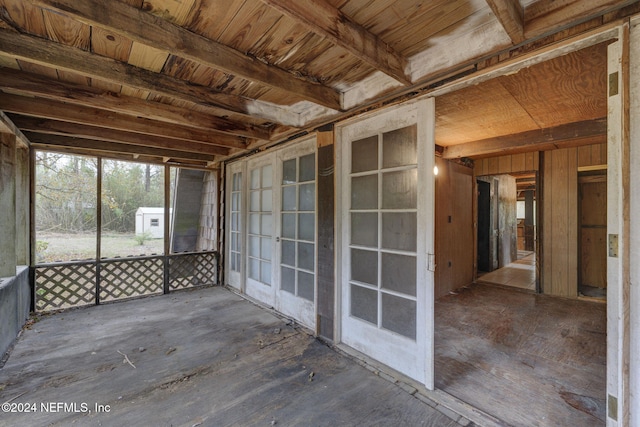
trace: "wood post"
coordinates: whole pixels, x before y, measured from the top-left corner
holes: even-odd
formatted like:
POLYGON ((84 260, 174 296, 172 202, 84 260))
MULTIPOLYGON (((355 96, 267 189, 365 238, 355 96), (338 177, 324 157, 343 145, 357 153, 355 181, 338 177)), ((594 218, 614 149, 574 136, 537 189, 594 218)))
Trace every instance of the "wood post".
POLYGON ((4 133, 0 133, 0 278, 5 277, 11 277, 16 275, 16 174, 16 139, 15 135, 4 133))

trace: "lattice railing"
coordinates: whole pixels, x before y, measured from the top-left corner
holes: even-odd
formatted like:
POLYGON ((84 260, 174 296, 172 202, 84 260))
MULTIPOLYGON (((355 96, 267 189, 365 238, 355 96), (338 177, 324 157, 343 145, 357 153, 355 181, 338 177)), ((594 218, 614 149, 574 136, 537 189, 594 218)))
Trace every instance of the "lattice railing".
POLYGON ((163 293, 164 272, 164 256, 156 256, 154 257, 146 257, 126 258, 105 260, 100 262, 100 301, 104 302, 146 295, 160 294, 163 293))
POLYGON ((169 257, 169 282, 170 290, 182 289, 197 286, 212 285, 217 283, 217 253, 213 252, 208 252, 204 253, 196 253, 174 254, 169 257))
POLYGON ((172 254, 168 256, 135 257, 127 258, 102 259, 98 261, 81 261, 39 265, 34 268, 35 310, 41 312, 82 306, 143 296, 160 294, 164 292, 199 286, 215 285, 218 281, 218 252, 197 252, 191 253, 172 254), (98 297, 96 300, 96 289, 100 289, 98 297))
POLYGON ((96 261, 88 262, 69 262, 44 265, 35 267, 35 311, 48 311, 95 304, 96 261))

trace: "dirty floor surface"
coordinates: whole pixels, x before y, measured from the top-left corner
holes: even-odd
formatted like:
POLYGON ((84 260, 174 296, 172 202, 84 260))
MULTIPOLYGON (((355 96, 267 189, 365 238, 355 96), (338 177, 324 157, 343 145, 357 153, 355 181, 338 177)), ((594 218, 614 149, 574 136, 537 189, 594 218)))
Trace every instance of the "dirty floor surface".
POLYGON ((284 320, 221 287, 197 290, 44 316, 23 333, 6 364, 0 371, 0 402, 6 402, 23 413, 0 413, 0 426, 86 425, 97 426, 299 426, 403 426, 456 426, 460 425, 398 385, 382 378, 349 357, 335 351, 284 320))

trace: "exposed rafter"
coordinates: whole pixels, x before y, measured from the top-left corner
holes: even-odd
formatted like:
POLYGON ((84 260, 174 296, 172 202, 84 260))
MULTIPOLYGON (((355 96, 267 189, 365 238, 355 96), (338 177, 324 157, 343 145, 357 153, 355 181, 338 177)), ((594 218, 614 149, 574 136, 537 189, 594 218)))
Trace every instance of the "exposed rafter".
POLYGON ((136 118, 131 116, 95 108, 83 107, 40 98, 32 98, 15 95, 5 94, 0 98, 0 109, 8 112, 70 122, 126 131, 212 144, 230 148, 245 148, 246 144, 243 138, 228 135, 199 129, 146 119, 136 118))
POLYGON ((54 81, 41 76, 0 67, 0 89, 8 89, 12 92, 31 95, 58 101, 67 102, 88 107, 94 107, 121 113, 128 115, 195 127, 216 132, 221 132, 235 135, 268 140, 270 136, 269 130, 187 109, 115 93, 93 87, 77 85, 61 81, 54 81))
POLYGON ((295 126, 299 121, 298 116, 287 119, 292 113, 275 105, 220 92, 214 89, 196 85, 162 74, 153 72, 73 47, 33 36, 0 29, 0 53, 10 57, 50 67, 73 72, 112 83, 151 92, 192 103, 219 108, 219 114, 224 115, 233 112, 250 117, 260 117, 283 124, 295 126))
POLYGON ((148 147, 159 149, 175 150, 212 156, 229 154, 229 149, 213 145, 157 136, 104 128, 48 119, 14 115, 10 118, 18 126, 26 131, 42 134, 67 136, 102 141, 131 144, 135 146, 148 147))
POLYGON ((503 155, 526 151, 551 149, 560 146, 588 144, 601 142, 602 137, 606 137, 607 127, 606 118, 576 122, 549 128, 530 131, 456 145, 445 147, 442 158, 453 159, 465 157, 485 157, 491 155, 503 155))
POLYGON ((525 8, 525 38, 529 39, 537 37, 547 33, 556 32, 580 22, 599 16, 609 11, 615 10, 631 4, 638 3, 638 0, 625 0, 627 1, 613 0, 583 1, 569 0, 541 0, 533 3, 525 8))
POLYGON ((47 147, 57 146, 71 148, 79 148, 91 150, 97 153, 107 154, 108 153, 116 153, 138 155, 147 155, 159 157, 166 157, 174 159, 204 161, 214 161, 214 156, 190 152, 149 147, 134 146, 129 144, 93 140, 75 137, 71 137, 56 135, 51 135, 29 132, 27 132, 27 137, 35 144, 46 144, 47 147))
POLYGON ((266 4, 306 26, 313 32, 326 38, 334 44, 343 48, 376 69, 406 85, 411 85, 411 78, 406 72, 407 60, 397 53, 386 43, 360 25, 356 23, 338 9, 323 0, 261 0, 266 4))
POLYGON ((520 43, 525 40, 524 33, 524 10, 519 0, 486 0, 489 5, 502 26, 510 37, 514 45, 520 43))
POLYGON ((169 52, 174 52, 182 57, 237 76, 255 82, 290 93, 331 109, 340 110, 340 94, 331 88, 299 79, 290 73, 274 66, 269 65, 215 41, 208 39, 147 12, 116 0, 30 0, 36 5, 61 12, 89 25, 95 25, 116 33, 148 46, 169 52))

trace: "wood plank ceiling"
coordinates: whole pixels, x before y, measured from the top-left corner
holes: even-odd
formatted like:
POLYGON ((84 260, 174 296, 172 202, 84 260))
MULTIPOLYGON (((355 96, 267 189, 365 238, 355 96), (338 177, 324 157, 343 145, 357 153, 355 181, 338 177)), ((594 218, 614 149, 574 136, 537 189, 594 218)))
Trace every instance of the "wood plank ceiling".
MULTIPOLYGON (((511 50, 554 40, 563 31, 575 32, 638 12, 638 0, 519 0, 223 0, 0 0, 0 108, 4 117, 14 123, 36 147, 163 162, 191 167, 215 167, 221 160, 277 142, 412 93, 419 93, 441 80, 462 72, 473 73, 483 61, 511 50)), ((583 128, 582 138, 593 138, 601 132, 606 111, 606 46, 598 45, 437 99, 437 143, 449 150, 448 157, 469 157, 487 154, 487 148, 513 136, 538 142, 540 131, 557 139, 583 128)))

